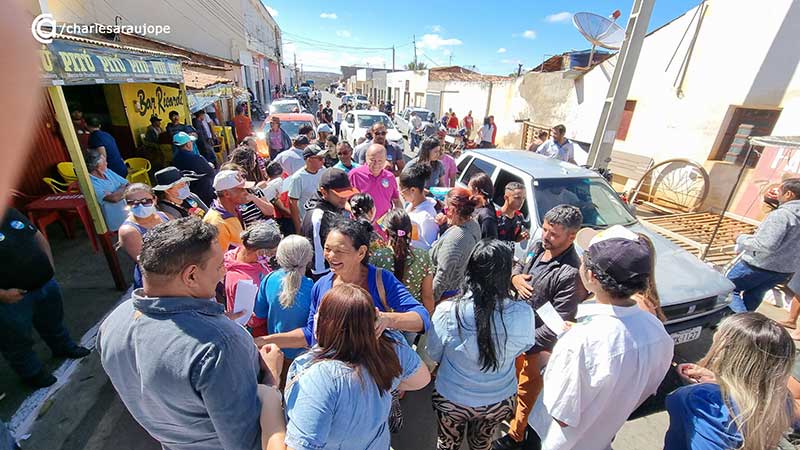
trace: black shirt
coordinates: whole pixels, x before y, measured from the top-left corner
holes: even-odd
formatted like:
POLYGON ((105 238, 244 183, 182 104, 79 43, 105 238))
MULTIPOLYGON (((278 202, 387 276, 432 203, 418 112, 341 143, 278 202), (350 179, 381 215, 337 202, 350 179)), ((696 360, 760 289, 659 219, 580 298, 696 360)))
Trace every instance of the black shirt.
POLYGON ((37 230, 24 215, 15 209, 9 209, 3 219, 0 229, 0 289, 10 289, 15 288, 30 291, 40 288, 54 277, 54 270, 47 254, 41 247, 36 238, 37 230))
POLYGON ((333 112, 332 108, 323 108, 323 122, 330 123, 332 122, 333 116, 333 112))
POLYGON ((498 239, 505 241, 517 242, 518 238, 523 231, 529 227, 520 211, 515 211, 513 217, 509 218, 499 210, 496 212, 497 218, 498 239))
POLYGON ((494 206, 490 203, 488 203, 484 206, 475 209, 475 217, 481 228, 481 239, 498 239, 498 226, 496 214, 494 206))
POLYGON ((215 171, 204 157, 197 155, 190 151, 179 149, 173 158, 172 165, 182 171, 190 171, 203 176, 189 185, 191 192, 197 195, 206 205, 210 205, 216 197, 213 187, 213 182, 215 171))

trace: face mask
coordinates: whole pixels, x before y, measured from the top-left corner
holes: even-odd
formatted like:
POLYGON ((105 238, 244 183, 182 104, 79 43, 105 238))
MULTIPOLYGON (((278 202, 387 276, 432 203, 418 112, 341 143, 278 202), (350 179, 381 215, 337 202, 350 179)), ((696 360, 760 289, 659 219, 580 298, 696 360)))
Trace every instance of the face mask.
POLYGON ((151 205, 149 206, 139 205, 131 207, 131 211, 134 216, 138 218, 145 218, 149 217, 154 214, 155 214, 156 210, 155 206, 151 205))
POLYGON ((188 186, 182 186, 177 193, 177 197, 182 200, 188 198, 190 195, 190 190, 188 186))

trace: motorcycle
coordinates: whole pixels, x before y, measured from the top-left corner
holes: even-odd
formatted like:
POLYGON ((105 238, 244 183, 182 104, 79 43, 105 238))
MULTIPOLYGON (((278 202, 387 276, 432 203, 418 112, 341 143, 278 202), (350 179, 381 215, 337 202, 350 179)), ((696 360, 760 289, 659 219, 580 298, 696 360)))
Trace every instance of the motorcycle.
POLYGON ((266 118, 266 114, 258 101, 251 101, 250 106, 251 118, 257 120, 263 120, 266 118))

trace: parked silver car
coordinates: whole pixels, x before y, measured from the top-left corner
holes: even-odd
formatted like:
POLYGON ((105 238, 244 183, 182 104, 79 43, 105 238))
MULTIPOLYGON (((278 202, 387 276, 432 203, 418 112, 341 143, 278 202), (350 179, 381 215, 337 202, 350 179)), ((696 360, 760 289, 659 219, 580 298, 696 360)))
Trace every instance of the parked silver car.
POLYGON ((525 255, 529 243, 540 239, 542 218, 549 209, 560 204, 571 204, 580 208, 584 218, 584 226, 599 229, 621 224, 634 232, 645 234, 653 241, 656 252, 656 286, 667 321, 664 325, 677 345, 699 339, 703 327, 715 326, 728 311, 733 284, 716 270, 661 236, 642 225, 603 177, 594 171, 522 150, 476 150, 465 152, 458 160, 457 185, 465 187, 472 176, 482 172, 490 176, 494 183, 494 201, 498 208, 502 204, 505 186, 512 181, 521 182, 526 188, 526 201, 521 212, 531 225, 531 240, 517 245, 516 254, 519 258, 525 255))

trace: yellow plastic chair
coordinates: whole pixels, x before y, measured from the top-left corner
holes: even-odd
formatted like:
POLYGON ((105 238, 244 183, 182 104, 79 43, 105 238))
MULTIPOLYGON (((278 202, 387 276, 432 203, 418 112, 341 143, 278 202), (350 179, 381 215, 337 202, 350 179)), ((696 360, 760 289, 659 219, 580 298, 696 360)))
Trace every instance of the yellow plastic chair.
POLYGON ((53 178, 47 177, 43 177, 42 179, 51 189, 55 193, 63 193, 67 192, 70 183, 63 183, 53 178))
POLYGON ((77 181, 77 177, 75 171, 73 162, 61 162, 57 164, 57 171, 67 184, 77 181))
POLYGON ((149 176, 149 171, 152 169, 150 161, 145 158, 136 157, 134 158, 125 159, 125 163, 129 171, 127 177, 128 181, 132 183, 139 182, 152 186, 149 176))

